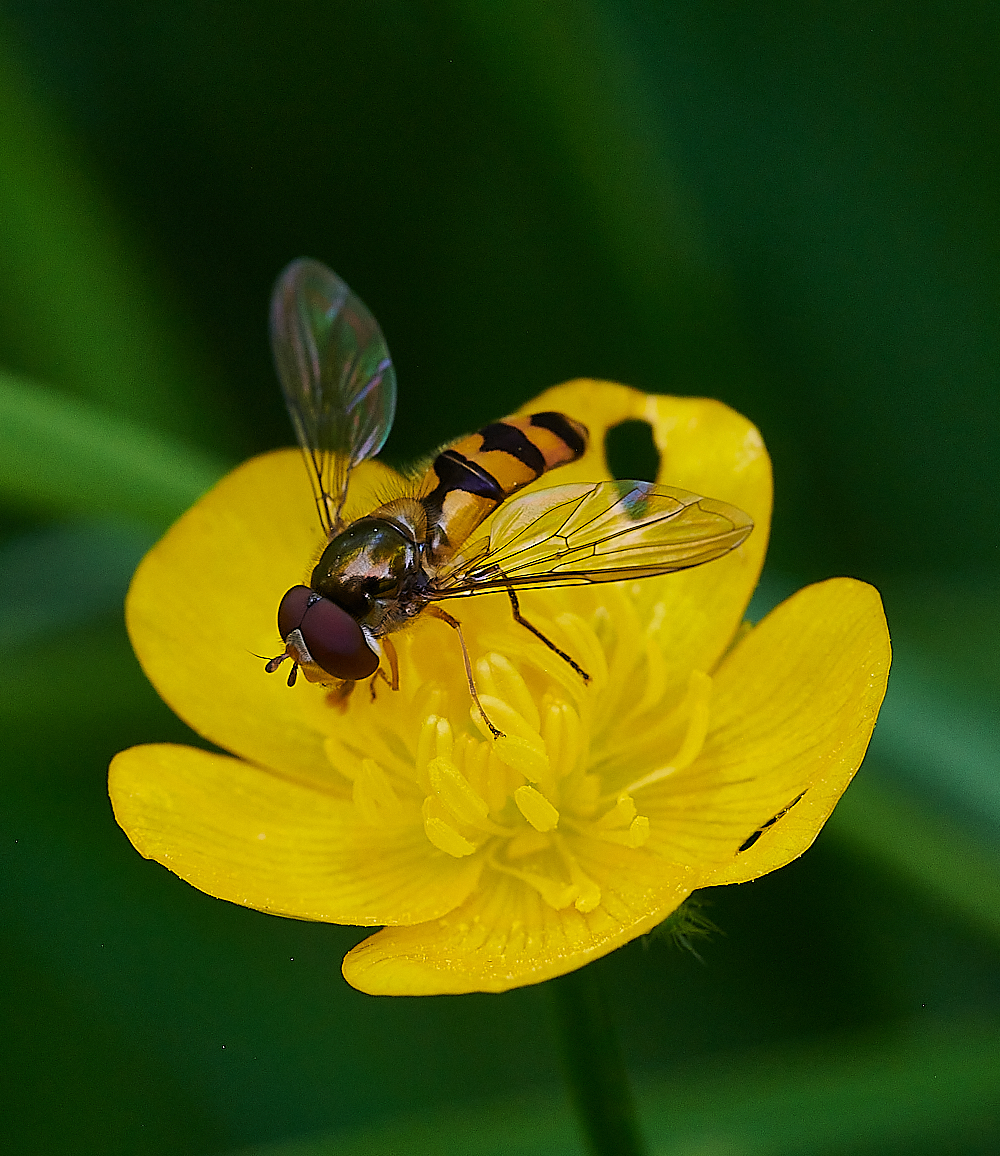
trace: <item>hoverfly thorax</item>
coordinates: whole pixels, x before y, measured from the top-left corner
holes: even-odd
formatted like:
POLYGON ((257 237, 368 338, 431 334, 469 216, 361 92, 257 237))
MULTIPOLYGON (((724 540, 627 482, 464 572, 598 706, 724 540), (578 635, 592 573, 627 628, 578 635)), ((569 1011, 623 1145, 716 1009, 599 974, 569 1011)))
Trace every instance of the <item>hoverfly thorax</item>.
POLYGON ((313 590, 340 606, 365 626, 378 632, 392 602, 418 594, 427 581, 420 564, 421 550, 412 534, 392 520, 370 515, 358 520, 334 538, 325 549, 312 573, 310 585, 313 590))

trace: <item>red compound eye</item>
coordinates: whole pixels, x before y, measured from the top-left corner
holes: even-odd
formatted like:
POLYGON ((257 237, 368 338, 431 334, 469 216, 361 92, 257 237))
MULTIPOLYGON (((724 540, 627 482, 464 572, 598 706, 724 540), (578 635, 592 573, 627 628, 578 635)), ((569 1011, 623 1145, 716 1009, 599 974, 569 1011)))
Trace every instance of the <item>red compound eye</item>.
POLYGON ((360 626, 354 618, 330 600, 317 595, 307 587, 302 585, 291 588, 284 596, 278 608, 278 628, 282 638, 286 639, 293 630, 298 629, 306 646, 317 665, 326 672, 340 679, 360 680, 374 673, 379 664, 379 656, 372 651, 360 626))

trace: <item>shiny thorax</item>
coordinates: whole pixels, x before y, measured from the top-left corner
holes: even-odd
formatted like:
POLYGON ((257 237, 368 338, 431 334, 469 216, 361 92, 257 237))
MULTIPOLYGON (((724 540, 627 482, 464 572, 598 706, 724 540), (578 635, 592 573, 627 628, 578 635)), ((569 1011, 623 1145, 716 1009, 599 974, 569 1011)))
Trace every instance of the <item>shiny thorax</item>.
POLYGON ((430 579, 423 566, 428 521, 420 502, 402 499, 379 508, 370 515, 356 521, 331 540, 311 574, 310 589, 341 607, 376 637, 394 630, 423 606, 430 579))

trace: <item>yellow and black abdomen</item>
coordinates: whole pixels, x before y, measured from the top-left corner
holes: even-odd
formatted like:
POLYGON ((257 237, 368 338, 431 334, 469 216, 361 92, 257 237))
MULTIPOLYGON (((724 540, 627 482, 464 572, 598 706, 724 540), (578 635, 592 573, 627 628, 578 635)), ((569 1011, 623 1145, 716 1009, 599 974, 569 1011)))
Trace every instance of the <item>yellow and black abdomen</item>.
POLYGON ((452 444, 436 458, 421 483, 418 491, 432 527, 431 539, 432 553, 440 554, 458 546, 505 499, 550 470, 578 459, 586 451, 588 433, 584 426, 560 412, 545 412, 525 416, 515 415, 494 423, 452 444))

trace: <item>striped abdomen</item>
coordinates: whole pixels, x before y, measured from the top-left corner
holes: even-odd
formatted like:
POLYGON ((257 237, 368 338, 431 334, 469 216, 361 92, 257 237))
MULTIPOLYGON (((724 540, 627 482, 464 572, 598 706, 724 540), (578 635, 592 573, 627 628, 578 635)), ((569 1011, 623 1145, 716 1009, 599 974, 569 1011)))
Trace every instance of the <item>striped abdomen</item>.
POLYGON ((561 413, 545 412, 524 416, 512 416, 491 424, 451 445, 438 456, 421 482, 418 493, 428 513, 432 555, 439 557, 460 544, 501 502, 549 470, 576 460, 585 452, 588 433, 584 426, 561 413))

